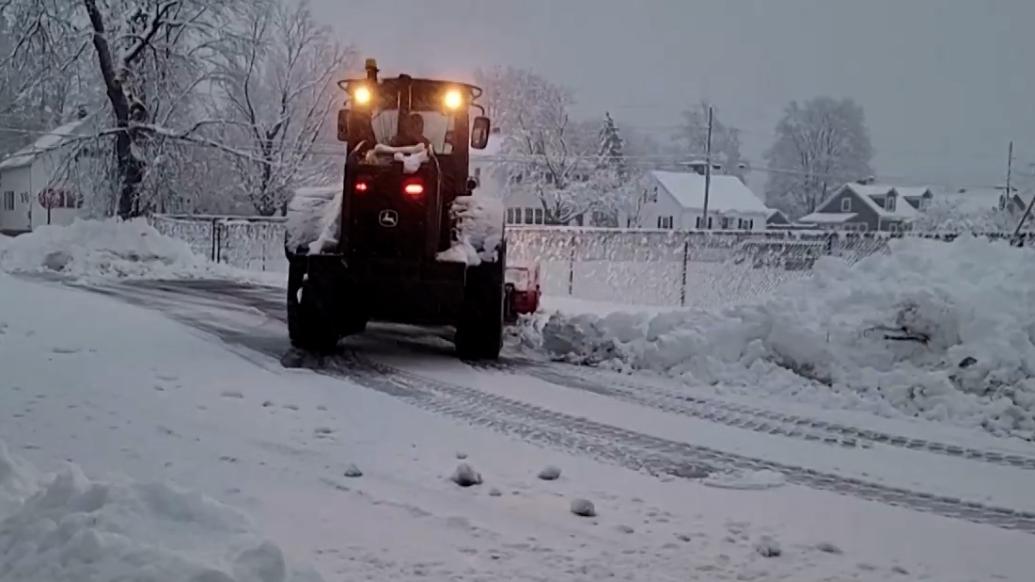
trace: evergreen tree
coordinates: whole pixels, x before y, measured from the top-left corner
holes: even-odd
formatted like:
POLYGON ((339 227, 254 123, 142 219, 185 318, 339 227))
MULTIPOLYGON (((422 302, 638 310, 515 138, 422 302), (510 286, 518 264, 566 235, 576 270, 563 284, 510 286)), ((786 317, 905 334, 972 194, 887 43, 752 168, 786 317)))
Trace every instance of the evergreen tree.
POLYGON ((628 171, 624 151, 624 142, 614 121, 609 112, 605 112, 605 118, 604 123, 599 132, 599 141, 597 170, 611 170, 618 182, 625 182, 628 177, 628 171))

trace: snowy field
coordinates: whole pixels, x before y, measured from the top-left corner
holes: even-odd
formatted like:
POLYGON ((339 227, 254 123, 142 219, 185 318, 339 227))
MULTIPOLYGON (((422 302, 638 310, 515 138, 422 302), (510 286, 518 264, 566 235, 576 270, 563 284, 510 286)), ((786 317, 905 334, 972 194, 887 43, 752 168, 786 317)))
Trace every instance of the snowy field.
POLYGON ((277 359, 287 348, 281 290, 200 258, 142 224, 77 225, 0 242, 0 281, 0 462, 0 580, 116 580, 123 576, 157 581, 406 580, 1028 580, 1035 539, 1035 448, 1024 437, 1032 354, 1031 252, 971 240, 910 246, 852 267, 831 260, 808 283, 786 285, 762 302, 725 310, 630 309, 625 305, 547 297, 547 312, 514 330, 501 366, 475 367, 455 360, 445 331, 376 325, 368 335, 346 340, 344 354, 301 370, 283 369, 277 359), (896 323, 929 342, 879 340, 853 330, 896 323), (480 484, 462 488, 450 479, 464 462, 480 475, 480 484), (902 389, 907 376, 921 379, 926 395, 902 389), (1019 409, 1004 422, 1007 398, 1019 409), (867 380, 882 386, 883 396, 866 389, 867 380))

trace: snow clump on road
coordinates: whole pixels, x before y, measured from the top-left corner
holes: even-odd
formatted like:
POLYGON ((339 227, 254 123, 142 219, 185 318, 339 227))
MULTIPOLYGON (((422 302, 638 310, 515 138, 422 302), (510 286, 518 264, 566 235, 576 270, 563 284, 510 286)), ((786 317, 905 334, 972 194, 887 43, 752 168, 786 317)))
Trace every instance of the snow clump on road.
POLYGON ((7 582, 46 580, 56 582, 120 580, 243 582, 315 582, 322 579, 314 571, 293 569, 277 546, 252 534, 248 519, 236 511, 202 495, 178 491, 164 484, 116 484, 91 481, 72 465, 32 492, 25 485, 38 482, 30 468, 12 460, 0 442, 0 578, 7 582), (3 505, 4 495, 15 491, 9 486, 17 481, 21 497, 3 505))
POLYGON ((904 414, 930 420, 982 427, 995 434, 1035 437, 1035 250, 964 236, 951 243, 918 239, 892 240, 889 254, 873 255, 853 264, 828 256, 817 262, 811 277, 783 286, 767 299, 718 311, 688 310, 655 314, 618 312, 607 316, 555 314, 531 336, 541 349, 558 359, 625 370, 649 370, 683 378, 688 383, 808 400, 828 406, 860 408, 887 415, 904 414))

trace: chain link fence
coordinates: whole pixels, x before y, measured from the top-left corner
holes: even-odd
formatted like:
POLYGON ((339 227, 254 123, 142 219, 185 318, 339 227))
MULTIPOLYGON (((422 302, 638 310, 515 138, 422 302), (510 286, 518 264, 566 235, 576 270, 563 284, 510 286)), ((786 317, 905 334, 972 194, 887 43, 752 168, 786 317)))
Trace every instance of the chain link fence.
MULTIPOLYGON (((508 227, 508 263, 539 262, 544 294, 606 302, 666 306, 714 307, 732 304, 766 294, 784 283, 810 275, 813 264, 822 256, 837 256, 852 263, 875 253, 889 253, 888 241, 906 235, 952 241, 956 234, 839 233, 824 231, 671 231, 551 227, 508 227)), ((283 247, 285 223, 283 218, 165 215, 154 215, 150 222, 163 234, 187 242, 196 254, 209 257, 212 261, 250 270, 287 273, 287 263, 283 247)), ((1026 236, 1013 241, 1017 245, 1033 244, 1026 236)), ((994 238, 1010 238, 1001 234, 990 234, 994 238)))

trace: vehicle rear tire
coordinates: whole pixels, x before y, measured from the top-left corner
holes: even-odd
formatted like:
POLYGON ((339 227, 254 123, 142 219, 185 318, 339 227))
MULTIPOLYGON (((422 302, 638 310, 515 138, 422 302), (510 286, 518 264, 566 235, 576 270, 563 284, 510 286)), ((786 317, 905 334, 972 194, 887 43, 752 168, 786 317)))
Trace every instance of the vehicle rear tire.
POLYGON ((493 360, 498 359, 503 343, 504 315, 504 280, 506 247, 505 242, 499 250, 498 260, 493 263, 484 263, 467 269, 462 310, 457 325, 455 343, 458 357, 467 360, 493 360))
POLYGON ((287 314, 289 335, 292 346, 299 349, 324 354, 334 352, 339 338, 339 333, 334 324, 335 320, 327 302, 328 294, 322 287, 321 277, 308 276, 308 259, 303 256, 289 257, 289 269, 287 291, 287 314))

